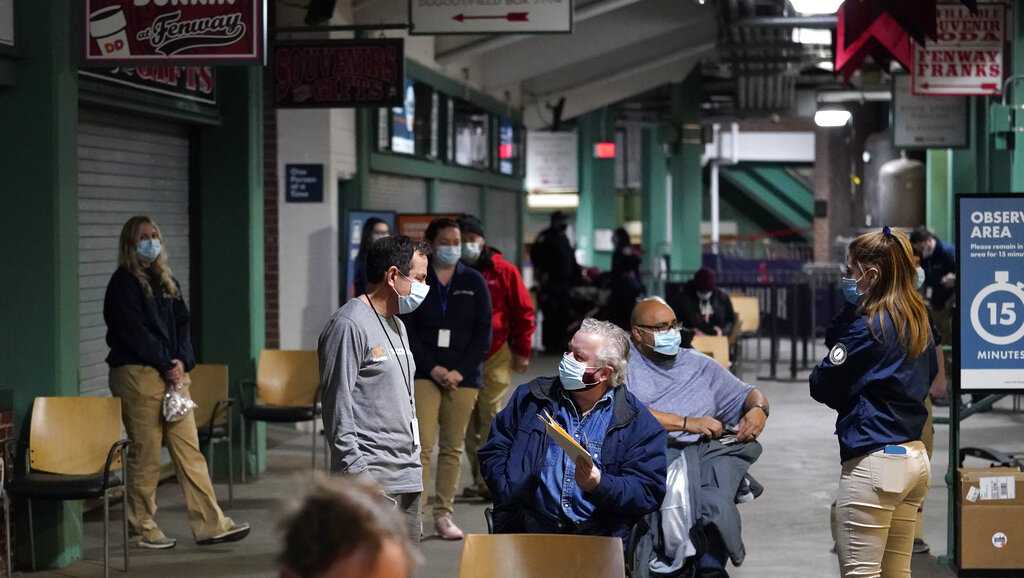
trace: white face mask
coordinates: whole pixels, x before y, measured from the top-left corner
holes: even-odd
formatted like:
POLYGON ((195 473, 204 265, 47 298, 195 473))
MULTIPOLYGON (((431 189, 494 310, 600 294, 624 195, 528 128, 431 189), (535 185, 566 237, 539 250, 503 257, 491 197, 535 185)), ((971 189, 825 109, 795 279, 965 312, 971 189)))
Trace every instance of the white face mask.
POLYGON ((700 299, 704 301, 705 301, 709 300, 713 292, 709 291, 703 291, 705 292, 698 291, 697 294, 700 299))
POLYGON ((468 242, 462 244, 462 258, 470 263, 475 263, 479 258, 482 253, 483 247, 483 243, 474 243, 468 242))
POLYGON ((925 272, 923 268, 919 266, 920 267, 916 267, 915 288, 920 289, 924 284, 926 277, 925 272))
POLYGON ((155 239, 146 239, 139 242, 136 247, 137 253, 146 261, 151 263, 158 258, 162 249, 160 239, 153 238, 155 239))
POLYGON ((409 295, 404 295, 398 294, 398 298, 399 314, 405 315, 413 312, 423 303, 429 292, 430 286, 425 283, 416 281, 404 275, 401 275, 411 282, 411 289, 409 295))

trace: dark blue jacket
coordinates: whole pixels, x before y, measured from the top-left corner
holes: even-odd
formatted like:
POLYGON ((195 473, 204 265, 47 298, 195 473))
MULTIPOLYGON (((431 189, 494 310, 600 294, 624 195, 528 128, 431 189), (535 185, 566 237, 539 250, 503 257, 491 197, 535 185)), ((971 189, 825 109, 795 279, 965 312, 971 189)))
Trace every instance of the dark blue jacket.
POLYGON ((928 414, 924 401, 938 369, 933 339, 926 351, 915 358, 909 357, 888 315, 870 322, 857 306, 848 305, 832 323, 825 337, 830 352, 810 375, 810 392, 814 399, 838 411, 836 429, 843 461, 871 453, 887 445, 919 440, 928 414))
POLYGON ((562 389, 558 378, 539 378, 530 383, 519 386, 506 406, 494 420, 489 439, 478 452, 482 473, 494 498, 494 529, 496 533, 543 532, 617 536, 626 541, 630 530, 643 516, 659 508, 666 490, 666 432, 645 407, 623 385, 615 389, 612 404, 613 415, 602 446, 601 480, 598 487, 587 496, 596 505, 596 511, 589 521, 576 526, 558 512, 540 511, 536 495, 548 444, 556 443, 547 437, 543 424, 536 416, 545 409, 554 416, 562 389))
POLYGON ((957 273, 955 248, 950 244, 937 238, 934 251, 930 257, 921 260, 921 265, 925 272, 925 280, 924 287, 930 291, 930 302, 934 310, 943 310, 954 293, 955 289, 946 287, 940 282, 948 273, 957 273))
POLYGON ((137 278, 125 268, 118 268, 111 278, 106 289, 103 314, 107 328, 106 341, 111 350, 106 360, 111 368, 127 365, 142 365, 152 367, 164 373, 173 367, 172 359, 181 360, 186 371, 190 371, 196 364, 190 333, 190 316, 177 281, 179 296, 174 298, 166 294, 157 279, 149 279, 154 297, 148 296, 137 278))
POLYGON ((430 290, 424 302, 412 313, 402 317, 409 334, 409 339, 416 365, 415 378, 420 379, 431 379, 430 372, 436 366, 459 371, 463 377, 462 387, 480 388, 481 382, 481 368, 490 347, 492 311, 489 290, 482 274, 460 262, 457 266, 447 287, 441 287, 432 265, 428 265, 428 280, 430 290), (441 328, 451 331, 450 346, 446 348, 438 347, 438 335, 441 328))

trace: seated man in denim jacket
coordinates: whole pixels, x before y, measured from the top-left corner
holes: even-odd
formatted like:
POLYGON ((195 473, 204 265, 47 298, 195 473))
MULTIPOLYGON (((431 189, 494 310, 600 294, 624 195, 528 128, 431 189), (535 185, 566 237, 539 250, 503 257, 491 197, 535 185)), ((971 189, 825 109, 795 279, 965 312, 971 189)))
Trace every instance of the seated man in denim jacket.
POLYGON ((587 318, 572 339, 571 350, 563 357, 557 378, 540 378, 517 389, 504 410, 495 419, 488 442, 479 451, 482 472, 494 499, 494 533, 557 533, 614 536, 626 540, 633 525, 646 514, 658 509, 665 492, 666 458, 666 432, 657 421, 623 385, 630 346, 625 332, 612 324, 587 318), (592 464, 582 456, 574 462, 547 434, 539 417, 545 410, 593 456, 592 464))

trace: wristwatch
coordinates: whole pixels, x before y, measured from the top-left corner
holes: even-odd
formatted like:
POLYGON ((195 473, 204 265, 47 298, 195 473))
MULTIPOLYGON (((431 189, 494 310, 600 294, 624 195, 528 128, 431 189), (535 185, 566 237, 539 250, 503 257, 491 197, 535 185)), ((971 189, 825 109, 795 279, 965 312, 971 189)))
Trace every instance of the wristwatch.
POLYGON ((752 405, 750 409, 758 408, 762 410, 766 418, 770 416, 769 409, 769 405, 761 403, 756 404, 752 405))

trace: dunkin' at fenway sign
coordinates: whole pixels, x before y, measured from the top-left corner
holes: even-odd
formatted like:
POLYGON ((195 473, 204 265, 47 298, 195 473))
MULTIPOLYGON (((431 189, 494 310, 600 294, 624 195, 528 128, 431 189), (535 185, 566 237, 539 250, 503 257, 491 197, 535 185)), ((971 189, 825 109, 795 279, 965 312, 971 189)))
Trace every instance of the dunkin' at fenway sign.
POLYGON ((185 64, 208 63, 240 64, 261 63, 264 33, 263 0, 85 0, 84 65, 109 66, 113 64, 170 63, 185 64))

